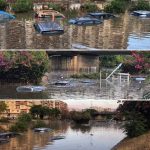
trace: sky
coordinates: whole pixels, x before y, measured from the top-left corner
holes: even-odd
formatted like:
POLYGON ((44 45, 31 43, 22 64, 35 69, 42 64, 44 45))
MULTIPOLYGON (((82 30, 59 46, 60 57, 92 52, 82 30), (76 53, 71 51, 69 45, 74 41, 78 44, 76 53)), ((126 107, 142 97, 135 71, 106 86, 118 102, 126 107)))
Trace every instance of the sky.
POLYGON ((66 102, 68 105, 69 110, 74 109, 80 110, 83 109, 91 107, 96 107, 94 106, 98 107, 107 108, 116 109, 118 107, 119 103, 116 103, 119 101, 113 100, 67 100, 63 102, 66 102))

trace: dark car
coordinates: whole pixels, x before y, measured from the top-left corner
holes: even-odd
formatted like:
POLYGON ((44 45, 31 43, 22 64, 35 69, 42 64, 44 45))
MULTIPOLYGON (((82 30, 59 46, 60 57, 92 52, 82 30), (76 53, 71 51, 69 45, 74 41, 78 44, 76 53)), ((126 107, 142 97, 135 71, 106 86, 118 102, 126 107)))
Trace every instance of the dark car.
POLYGON ((63 27, 59 25, 59 24, 55 22, 49 22, 51 21, 48 22, 47 21, 43 22, 35 23, 34 26, 35 30, 42 34, 54 35, 57 34, 63 34, 64 32, 64 31, 63 27))
POLYGON ((95 18, 100 20, 103 19, 109 19, 114 18, 116 17, 112 14, 103 12, 99 12, 95 13, 89 13, 85 16, 95 18))
POLYGON ((69 20, 69 24, 80 25, 97 25, 102 23, 102 21, 98 19, 94 18, 86 17, 80 17, 82 18, 77 18, 71 19, 69 20))
POLYGON ((137 10, 139 11, 134 11, 130 14, 132 15, 140 17, 146 17, 150 18, 150 11, 137 10))

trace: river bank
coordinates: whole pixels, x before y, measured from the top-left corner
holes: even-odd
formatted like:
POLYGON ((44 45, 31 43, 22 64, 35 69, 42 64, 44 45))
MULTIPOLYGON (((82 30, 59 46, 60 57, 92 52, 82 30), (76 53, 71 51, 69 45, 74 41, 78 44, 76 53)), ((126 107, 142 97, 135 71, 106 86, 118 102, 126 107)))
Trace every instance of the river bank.
POLYGON ((150 130, 149 132, 137 137, 133 138, 129 139, 131 138, 126 138, 119 142, 112 150, 149 150, 150 148, 150 130))

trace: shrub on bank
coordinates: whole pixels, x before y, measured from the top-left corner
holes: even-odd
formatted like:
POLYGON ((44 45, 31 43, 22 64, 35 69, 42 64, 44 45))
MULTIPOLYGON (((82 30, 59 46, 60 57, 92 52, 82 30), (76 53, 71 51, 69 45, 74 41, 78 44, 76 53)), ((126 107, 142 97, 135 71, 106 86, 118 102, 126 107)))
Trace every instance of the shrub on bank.
POLYGON ((32 0, 17 0, 13 5, 12 3, 12 7, 13 11, 19 13, 31 11, 33 8, 33 4, 32 0))
POLYGON ((124 126, 124 131, 127 135, 127 136, 131 138, 134 137, 144 134, 147 130, 146 120, 143 115, 137 112, 130 112, 130 114, 129 112, 127 116, 126 114, 126 119, 127 121, 124 126))
POLYGON ((26 113, 21 113, 18 118, 18 121, 21 122, 27 122, 28 123, 32 121, 32 118, 30 114, 26 113))
POLYGON ((82 124, 83 123, 88 123, 91 118, 91 116, 89 112, 83 112, 73 111, 71 112, 70 113, 70 118, 76 123, 82 124))
POLYGON ((33 128, 38 128, 47 127, 47 126, 44 121, 40 120, 38 120, 34 123, 33 128))
POLYGON ((125 117, 125 123, 123 127, 125 132, 128 136, 129 137, 135 137, 141 135, 146 132, 150 130, 150 103, 147 101, 126 101, 122 103, 124 104, 120 104, 118 108, 117 109, 118 114, 122 117, 125 117))
POLYGON ((6 10, 6 9, 8 5, 6 1, 4 0, 0 0, 0 10, 6 10))
POLYGON ((42 52, 26 51, 19 51, 15 52, 9 51, 3 51, 5 52, 0 52, 0 80, 6 80, 6 79, 11 81, 18 80, 18 81, 31 82, 35 83, 40 81, 43 75, 44 75, 48 68, 48 60, 49 60, 46 52, 42 52))
POLYGON ((12 132, 23 132, 27 131, 28 128, 28 124, 25 122, 16 122, 15 124, 11 126, 9 130, 12 132))
POLYGON ((17 121, 16 122, 16 123, 9 127, 11 128, 9 130, 13 132, 22 132, 27 131, 27 130, 29 126, 29 124, 32 120, 31 115, 26 113, 21 113, 18 117, 17 121))
POLYGON ((100 77, 99 73, 83 73, 79 74, 75 74, 71 75, 71 78, 82 79, 82 78, 93 79, 99 79, 100 77))
POLYGON ((131 11, 140 10, 150 10, 150 3, 148 1, 142 0, 138 0, 138 1, 132 4, 130 9, 131 11))
POLYGON ((127 7, 127 1, 125 0, 112 0, 111 2, 104 7, 104 11, 110 13, 124 13, 127 7))

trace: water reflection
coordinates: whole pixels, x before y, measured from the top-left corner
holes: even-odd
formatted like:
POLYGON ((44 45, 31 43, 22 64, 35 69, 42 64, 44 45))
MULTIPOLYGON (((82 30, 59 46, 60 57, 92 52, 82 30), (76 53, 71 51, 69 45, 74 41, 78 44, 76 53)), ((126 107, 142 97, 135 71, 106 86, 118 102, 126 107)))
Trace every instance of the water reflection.
MULTIPOLYGON (((50 127, 54 129, 54 132, 46 133, 36 133, 31 130, 28 131, 28 132, 21 136, 11 139, 11 141, 10 142, 6 144, 0 145, 0 148, 6 150, 10 149, 17 150, 47 150, 51 149, 56 150, 67 150, 65 149, 74 150, 84 150, 82 149, 93 150, 91 149, 97 150, 101 149, 102 150, 106 150, 110 149, 125 137, 125 135, 119 125, 115 124, 108 125, 107 123, 103 124, 99 123, 99 126, 91 126, 91 128, 88 132, 86 131, 82 132, 82 130, 80 127, 76 127, 72 128, 70 123, 66 122, 58 122, 60 125, 61 123, 60 128, 56 129, 54 125, 52 126, 53 122, 52 121, 50 127), (64 135, 66 139, 52 141, 50 140, 53 135, 64 135), (104 126, 107 124, 107 127, 104 126)), ((57 122, 54 123, 56 126, 57 122)))
POLYGON ((127 13, 125 15, 115 18, 116 19, 105 20, 103 24, 96 26, 89 26, 83 27, 81 26, 67 25, 66 21, 62 21, 58 20, 57 21, 64 25, 65 31, 64 35, 50 36, 44 36, 36 32, 32 24, 36 21, 33 18, 33 14, 26 14, 17 16, 17 20, 11 21, 6 24, 0 24, 0 48, 3 49, 26 49, 58 49, 65 49, 77 48, 72 45, 79 44, 90 48, 109 49, 150 49, 150 28, 149 23, 150 25, 150 19, 140 19, 131 15, 127 13))

